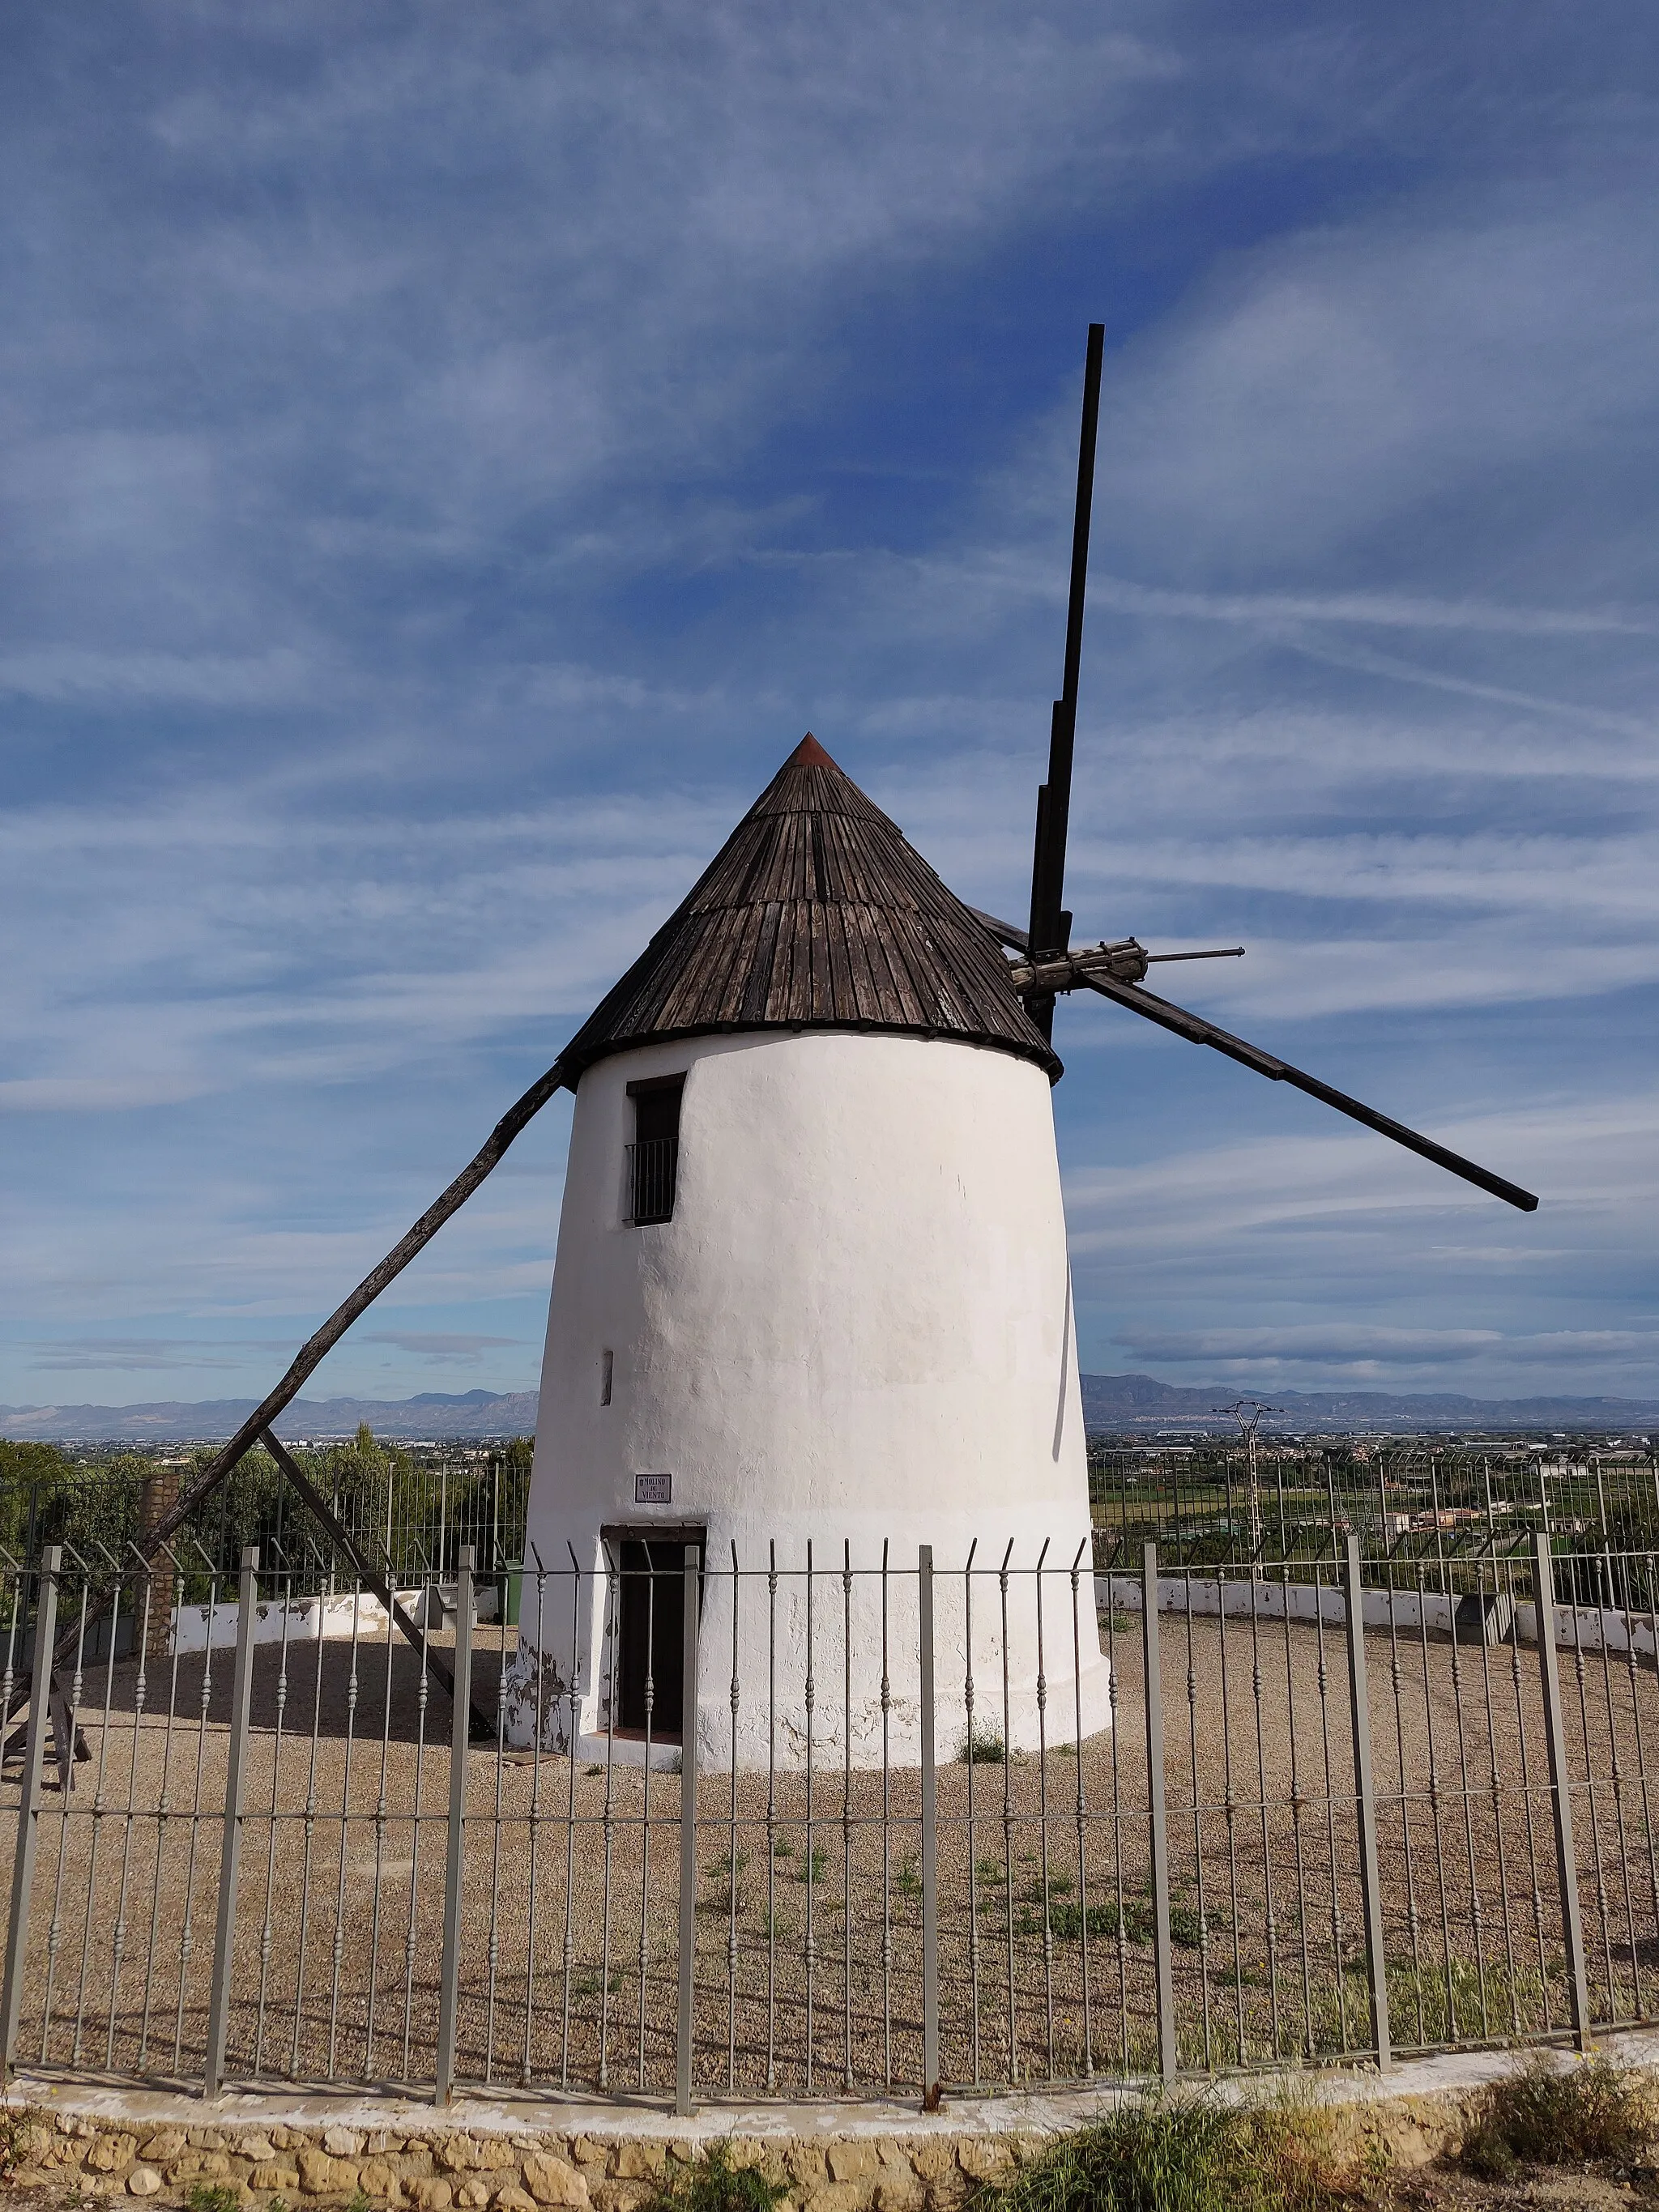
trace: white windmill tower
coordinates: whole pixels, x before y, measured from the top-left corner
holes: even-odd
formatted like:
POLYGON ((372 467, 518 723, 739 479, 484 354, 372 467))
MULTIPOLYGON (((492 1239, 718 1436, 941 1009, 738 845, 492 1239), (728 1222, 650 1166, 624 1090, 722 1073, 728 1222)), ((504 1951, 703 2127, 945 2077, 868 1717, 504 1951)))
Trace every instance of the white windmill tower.
MULTIPOLYGON (((785 1574, 781 1650, 769 1650, 768 1610, 757 1591, 744 1618, 739 1674, 799 1686, 805 1668, 805 1567, 860 1569, 854 1636, 873 1649, 881 1557, 912 1571, 890 1628, 914 1649, 917 1547, 931 1543, 940 1571, 940 1640, 960 1646, 961 1571, 976 1542, 981 1564, 1012 1560, 1022 1577, 1008 1632, 1009 1711, 995 1708, 1017 1742, 1036 1739, 1038 1656, 1028 1571, 1087 1559, 1091 1516, 1060 1188, 1049 1092, 1060 1065, 1017 993, 998 942, 809 734, 791 756, 684 902, 566 1049, 577 1093, 549 1322, 526 1534, 527 1556, 584 1571, 574 1637, 562 1600, 540 1680, 527 1613, 508 1726, 523 1735, 535 1710, 563 1747, 572 1648, 582 1686, 581 1732, 627 1745, 645 1735, 647 1667, 652 1739, 679 1741, 680 1565, 687 1544, 725 1574, 706 1583, 702 1633, 718 1653, 731 1642, 732 1563, 785 1574)), ((1094 1633, 1091 1583, 1079 1680, 1056 1572, 1046 1686, 1069 1727, 1108 1725, 1110 1680, 1094 1633)), ((880 1757, 879 1669, 860 1665, 853 1757, 880 1757)), ((732 1723, 725 1670, 702 1696, 705 1748, 729 1757, 732 1723)), ((914 1756, 914 1696, 895 1685, 889 1744, 914 1756)), ((765 1761, 768 1717, 751 1699, 738 1757, 765 1761)), ((977 1638, 976 1662, 1000 1686, 1004 1654, 1000 1621, 977 1638)), ((839 1708, 824 1699, 825 1746, 839 1742, 839 1708)))
MULTIPOLYGON (((880 1544, 914 1573, 916 1543, 930 1543, 948 1579, 977 1538, 981 1564, 1085 1559, 1089 1528, 1084 1439, 1049 1086, 1061 1071, 1049 1043, 1055 994, 1086 988, 1273 1080, 1285 1082, 1525 1212, 1535 1196, 1142 987, 1152 962, 1218 955, 1149 955, 1133 938, 1074 949, 1062 899, 1103 333, 1090 326, 1063 692, 1052 714, 1048 780, 1039 791, 1030 926, 1020 929, 963 905, 811 737, 797 749, 694 890, 552 1066, 504 1116, 476 1158, 300 1351, 284 1376, 139 1547, 151 1556, 261 1440, 349 1558, 356 1543, 270 1431, 325 1355, 484 1180, 527 1123, 561 1088, 577 1092, 526 1534, 532 1553, 556 1571, 574 1558, 577 1605, 556 1645, 526 1632, 506 1691, 510 1728, 568 1733, 574 1686, 583 1733, 635 1694, 625 1591, 637 1546, 647 1588, 694 1541, 716 1567, 723 1553, 751 1571, 775 1541, 785 1571, 851 1557, 867 1573, 880 1544)), ((1108 1720, 1109 1681, 1094 1641, 1062 1635, 1046 1654, 1048 1689, 1090 1730, 1108 1720)), ((1030 1735, 1040 1673, 1036 1638, 1012 1620, 973 1652, 1008 1674, 1007 1731, 1016 1745, 1030 1735)), ((744 1763, 761 1749, 733 1727, 723 1686, 699 1702, 699 1739, 744 1763)), ((850 1700, 848 1754, 860 1763, 878 1752, 874 1712, 850 1700)), ((915 1714, 898 1713, 893 1750, 904 1755, 915 1714)), ((786 1649, 799 1626, 787 1604, 780 1615, 786 1649)), ((965 1657, 949 1607, 940 1633, 965 1657)), ((53 1656, 66 1664, 77 1632, 70 1627, 53 1656)), ((675 1735, 665 1696, 655 1733, 675 1735)))

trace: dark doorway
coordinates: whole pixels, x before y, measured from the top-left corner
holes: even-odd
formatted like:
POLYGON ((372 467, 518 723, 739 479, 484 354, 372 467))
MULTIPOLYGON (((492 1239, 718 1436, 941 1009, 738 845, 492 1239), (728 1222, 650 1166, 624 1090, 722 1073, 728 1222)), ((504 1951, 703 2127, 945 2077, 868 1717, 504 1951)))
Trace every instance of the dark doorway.
POLYGON ((642 1736, 647 1733, 647 1687, 650 1688, 649 1730, 653 1741, 679 1742, 684 1718, 684 1564, 688 1545, 703 1549, 701 1532, 690 1535, 611 1538, 618 1561, 617 1668, 618 1734, 642 1736))

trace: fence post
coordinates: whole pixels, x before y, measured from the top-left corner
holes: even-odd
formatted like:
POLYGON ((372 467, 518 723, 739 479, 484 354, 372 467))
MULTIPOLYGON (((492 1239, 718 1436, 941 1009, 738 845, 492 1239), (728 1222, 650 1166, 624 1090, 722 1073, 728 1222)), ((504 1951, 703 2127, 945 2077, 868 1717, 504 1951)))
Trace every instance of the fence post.
POLYGON ((1178 2071, 1172 1973, 1172 1951, 1160 1669, 1158 1560, 1156 1541, 1147 1540, 1143 1553, 1143 1635, 1146 1719, 1159 2062, 1161 2077, 1171 2081, 1178 2071))
POLYGON ((1586 1958, 1582 1927, 1564 1720, 1555 1633, 1555 1599, 1551 1538, 1541 1529, 1534 1533, 1535 1607, 1558 1870, 1575 2041, 1582 2050, 1588 2047, 1590 2029, 1586 1958))
POLYGON ((1364 1630, 1361 1557, 1358 1535, 1351 1528, 1346 1539, 1346 1593, 1350 1694, 1362 1897, 1370 1988, 1372 2036, 1379 2072, 1391 2069, 1391 2037, 1384 1949, 1364 1630))
POLYGON ((434 2100, 439 2106, 447 2106, 452 2099, 455 2072, 468 1745, 471 1729, 471 1672, 475 1551, 471 1545, 459 1549, 455 1597, 456 1632, 446 1881, 434 2100))
POLYGON ((259 1555, 258 1547, 245 1547, 241 1551, 237 1634, 232 1685, 232 1704, 214 1963, 211 1979, 203 2097, 210 2102, 220 2095, 223 2081, 239 1876, 251 1699, 252 1653, 259 1555))
POLYGON ((684 1599, 679 1910, 678 1914, 678 2002, 675 2110, 678 2116, 689 2117, 692 2114, 692 2066, 695 2023, 694 1990, 698 1871, 695 1827, 698 1754, 701 1556, 697 1547, 687 1546, 684 1560, 684 1599))
POLYGON ((0 1995, 0 2078, 9 2078, 13 2066, 19 2026, 33 1867, 37 1844, 45 1739, 51 1723, 49 1686, 63 1550, 52 1545, 43 1551, 37 1583, 35 1636, 23 1781, 21 1796, 3 1991, 0 1995))
POLYGON ((933 1547, 925 1544, 919 1547, 919 1658, 922 1915, 923 2106, 930 2109, 935 2106, 940 2075, 938 1931, 933 1547))

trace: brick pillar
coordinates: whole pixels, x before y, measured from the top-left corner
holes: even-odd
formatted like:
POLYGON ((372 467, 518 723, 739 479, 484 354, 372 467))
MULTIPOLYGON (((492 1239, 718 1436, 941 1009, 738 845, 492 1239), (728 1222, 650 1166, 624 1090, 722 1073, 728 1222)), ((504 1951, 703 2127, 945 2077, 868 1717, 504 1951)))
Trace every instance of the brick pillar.
MULTIPOLYGON (((167 1655, 172 1611, 174 1602, 174 1569, 165 1553, 159 1553, 154 1560, 149 1593, 149 1615, 146 1651, 150 1657, 163 1657, 167 1655)), ((180 1491, 181 1471, 177 1467, 155 1469, 142 1484, 139 1517, 140 1539, 148 1534, 176 1504, 180 1491)), ((141 1609, 144 1601, 144 1586, 141 1581, 133 1587, 136 1603, 141 1609)))

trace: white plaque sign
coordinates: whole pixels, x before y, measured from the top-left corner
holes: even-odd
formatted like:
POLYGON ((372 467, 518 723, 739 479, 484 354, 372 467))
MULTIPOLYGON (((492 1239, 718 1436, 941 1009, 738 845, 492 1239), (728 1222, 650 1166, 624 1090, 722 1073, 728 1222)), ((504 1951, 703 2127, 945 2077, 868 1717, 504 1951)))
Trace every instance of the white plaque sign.
POLYGON ((672 1474, 665 1473, 636 1474, 635 1480, 635 1500, 638 1504, 667 1504, 672 1503, 672 1474))

